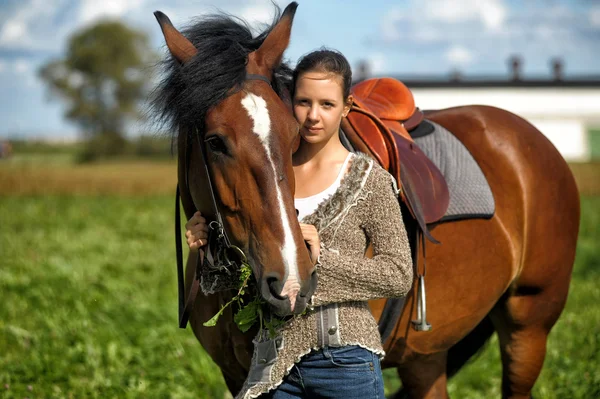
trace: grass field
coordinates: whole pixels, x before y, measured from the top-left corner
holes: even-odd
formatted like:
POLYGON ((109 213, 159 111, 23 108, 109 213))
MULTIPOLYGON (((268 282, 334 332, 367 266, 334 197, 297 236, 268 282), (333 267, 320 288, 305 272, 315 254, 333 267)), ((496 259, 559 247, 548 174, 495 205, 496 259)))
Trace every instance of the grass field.
MULTIPOLYGON (((9 185, 22 180, 24 167, 0 165, 0 349, 0 398, 219 398, 228 397, 222 378, 189 329, 184 331, 177 328, 176 280, 172 231, 173 185, 174 163, 135 165, 135 173, 127 177, 122 165, 95 165, 85 173, 57 165, 51 168, 30 164, 29 182, 20 185, 37 189, 19 189, 9 185), (61 172, 81 173, 80 178, 59 184, 61 172), (159 187, 149 184, 163 168, 165 176, 159 187), (106 170, 114 170, 114 177, 106 177, 106 170), (7 178, 17 172, 21 178, 7 178)), ((595 398, 600 396, 600 232, 600 197, 583 197, 582 202, 582 222, 575 269, 567 308, 550 336, 546 363, 534 391, 535 398, 595 398)), ((466 367, 448 385, 453 398, 476 398, 499 397, 501 367, 495 337, 478 358, 466 367)), ((386 375, 388 390, 397 387, 398 383, 388 369, 386 375)))
MULTIPOLYGON (((176 183, 176 163, 174 159, 146 160, 134 159, 108 161, 78 165, 75 163, 76 153, 64 151, 56 154, 40 153, 28 153, 16 155, 8 160, 0 160, 0 194, 21 195, 40 195, 55 194, 70 195, 74 194, 83 195, 152 195, 172 193, 176 183)), ((570 165, 581 194, 585 196, 600 196, 600 161, 585 163, 575 163, 570 165)))

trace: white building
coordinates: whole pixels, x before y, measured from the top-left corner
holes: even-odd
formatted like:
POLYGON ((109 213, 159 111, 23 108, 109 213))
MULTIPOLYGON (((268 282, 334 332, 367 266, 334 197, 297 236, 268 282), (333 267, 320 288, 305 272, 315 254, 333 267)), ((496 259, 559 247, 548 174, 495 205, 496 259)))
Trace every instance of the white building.
POLYGON ((489 105, 508 110, 526 119, 544 133, 569 162, 588 162, 592 156, 589 133, 590 129, 600 127, 600 78, 571 80, 515 80, 511 81, 487 80, 459 80, 401 79, 412 91, 417 106, 422 109, 439 109, 472 104, 489 105))

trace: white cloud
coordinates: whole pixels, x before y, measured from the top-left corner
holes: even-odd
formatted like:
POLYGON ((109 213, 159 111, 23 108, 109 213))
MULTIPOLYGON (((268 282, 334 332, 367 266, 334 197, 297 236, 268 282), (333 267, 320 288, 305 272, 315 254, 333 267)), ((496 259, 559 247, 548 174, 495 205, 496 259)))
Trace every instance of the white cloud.
MULTIPOLYGON (((192 21, 194 17, 221 9, 232 14, 246 18, 251 22, 271 22, 273 9, 271 0, 222 0, 218 2, 210 0, 89 0, 23 0, 15 9, 7 12, 0 24, 0 48, 11 49, 43 50, 47 52, 59 52, 63 47, 68 36, 81 27, 103 18, 115 18, 124 19, 138 27, 144 27, 154 35, 156 28, 152 12, 157 9, 167 12, 176 26, 182 26, 192 21)), ((287 2, 276 0, 277 5, 286 6, 287 2)))
POLYGON ((549 74, 548 61, 559 55, 566 60, 584 58, 583 54, 596 53, 600 39, 600 6, 572 7, 565 3, 555 4, 538 1, 519 4, 506 0, 458 0, 451 2, 444 0, 409 0, 406 6, 392 8, 382 16, 378 35, 369 41, 389 53, 390 59, 400 52, 414 52, 436 64, 438 70, 460 67, 486 73, 499 70, 507 71, 506 61, 512 54, 521 54, 525 59, 525 73, 549 74))
POLYGON ((262 23, 271 22, 273 17, 273 9, 266 4, 258 4, 244 8, 239 14, 239 17, 251 23, 256 22, 262 23))
POLYGON ((22 58, 15 59, 4 59, 0 60, 0 73, 10 74, 13 78, 17 75, 27 75, 32 69, 33 65, 29 60, 22 58))
POLYGON ((398 30, 398 26, 403 18, 403 14, 401 10, 397 9, 391 9, 383 18, 381 26, 382 33, 384 41, 394 41, 402 38, 398 30))
POLYGON ((273 11, 273 7, 269 4, 254 4, 256 5, 251 5, 244 8, 240 11, 236 12, 235 16, 238 16, 244 20, 249 23, 255 33, 262 31, 262 26, 265 24, 270 24, 272 21, 274 16, 273 11))
POLYGON ((27 34, 27 27, 23 21, 13 20, 8 20, 2 27, 0 31, 0 43, 9 43, 20 39, 27 34))
POLYGON ((14 86, 20 86, 24 88, 37 88, 41 87, 41 83, 35 72, 34 64, 31 60, 24 58, 8 59, 4 59, 0 60, 0 84, 7 84, 14 86))
POLYGON ((505 22, 508 12, 506 7, 502 4, 501 0, 491 0, 486 2, 482 1, 478 1, 479 9, 479 15, 483 21, 486 27, 492 30, 498 30, 502 28, 505 22))
POLYGON ((133 10, 141 8, 144 4, 146 0, 104 0, 100 1, 96 0, 83 0, 81 3, 79 13, 79 20, 81 23, 86 24, 98 19, 108 17, 117 18, 115 17, 120 17, 133 10))
POLYGON ((596 7, 591 10, 591 11, 589 15, 591 25, 595 27, 600 28, 600 7, 596 7))
POLYGON ((36 88, 41 86, 41 83, 34 70, 34 65, 30 60, 24 59, 16 59, 13 63, 13 69, 18 79, 21 79, 25 85, 29 88, 36 88))
MULTIPOLYGON (((507 13, 507 7, 503 4, 503 0, 457 0, 450 2, 446 0, 421 0, 416 2, 415 7, 421 8, 428 11, 432 19, 453 24, 473 20, 481 21, 486 28, 494 30, 500 29, 505 20, 507 13)), ((416 13, 426 19, 428 13, 416 13)))
POLYGON ((31 69, 31 62, 25 59, 16 59, 13 64, 13 66, 15 73, 19 74, 24 75, 29 73, 31 69))
POLYGON ((472 62, 474 58, 473 53, 463 46, 455 45, 448 49, 445 53, 445 57, 449 62, 455 66, 463 66, 468 64, 472 62))
POLYGON ((535 27, 532 31, 534 35, 543 40, 549 40, 554 36, 556 35, 557 31, 557 27, 555 27, 548 25, 540 25, 535 27))
POLYGON ((503 2, 507 0, 456 0, 452 2, 445 0, 409 0, 407 6, 390 8, 382 17, 380 27, 381 40, 388 43, 400 41, 432 44, 450 41, 465 37, 473 37, 483 33, 490 34, 504 34, 510 16, 508 6, 503 2))
POLYGON ((10 15, 6 15, 5 22, 0 28, 0 48, 23 49, 35 49, 51 50, 55 49, 58 43, 63 37, 61 29, 54 26, 53 20, 63 9, 68 0, 28 0, 21 3, 10 15))
POLYGON ((373 53, 367 57, 371 71, 370 72, 375 75, 381 74, 386 72, 387 61, 386 56, 382 53, 373 53))

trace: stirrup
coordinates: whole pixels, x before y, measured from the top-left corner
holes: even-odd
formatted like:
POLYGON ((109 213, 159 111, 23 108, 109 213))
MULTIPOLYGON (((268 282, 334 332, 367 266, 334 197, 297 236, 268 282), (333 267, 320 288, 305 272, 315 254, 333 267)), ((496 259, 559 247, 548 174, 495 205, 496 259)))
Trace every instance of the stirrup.
POLYGON ((432 327, 430 323, 427 322, 426 317, 426 300, 425 283, 424 276, 420 274, 419 279, 419 284, 417 298, 417 320, 412 320, 413 328, 417 331, 430 331, 432 327))

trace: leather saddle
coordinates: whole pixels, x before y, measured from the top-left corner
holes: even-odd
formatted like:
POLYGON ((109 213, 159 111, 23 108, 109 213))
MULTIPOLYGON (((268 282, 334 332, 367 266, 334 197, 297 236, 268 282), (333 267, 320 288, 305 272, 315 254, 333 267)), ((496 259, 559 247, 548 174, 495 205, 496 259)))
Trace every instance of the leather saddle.
POLYGON ((408 133, 415 129, 424 119, 423 113, 416 107, 412 93, 402 82, 391 78, 378 78, 362 81, 351 88, 354 102, 350 112, 342 121, 341 129, 356 150, 372 155, 379 164, 391 173, 399 184, 400 197, 418 223, 426 237, 433 242, 438 243, 430 234, 427 228, 427 224, 439 221, 447 211, 449 203, 449 190, 444 177, 437 167, 419 148, 408 133))

